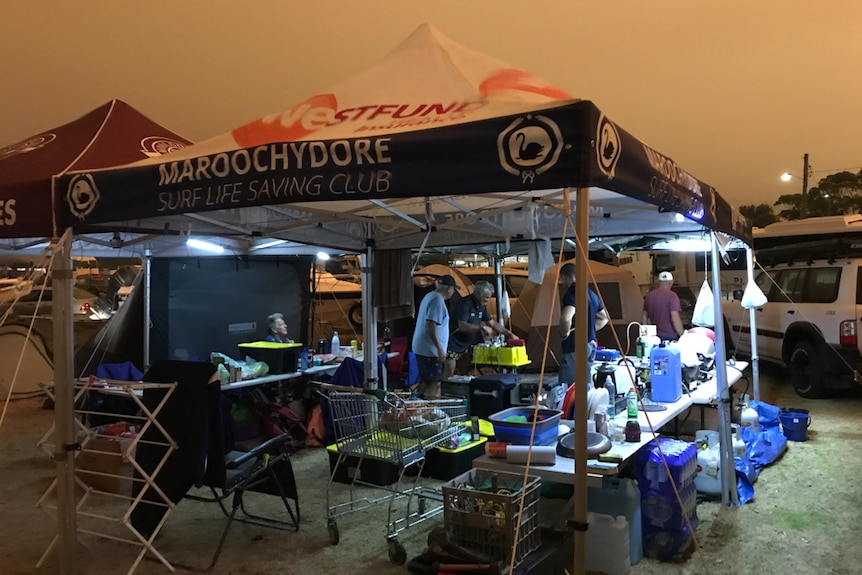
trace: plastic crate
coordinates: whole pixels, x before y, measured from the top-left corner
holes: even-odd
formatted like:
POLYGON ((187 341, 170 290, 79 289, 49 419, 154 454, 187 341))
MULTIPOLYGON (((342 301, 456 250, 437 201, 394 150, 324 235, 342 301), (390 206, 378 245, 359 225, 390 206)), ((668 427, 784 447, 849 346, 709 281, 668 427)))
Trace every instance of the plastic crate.
POLYGON ((515 565, 520 564, 529 553, 539 548, 541 541, 538 507, 541 478, 529 475, 525 485, 523 475, 519 474, 478 469, 473 469, 444 484, 442 490, 444 501, 444 524, 447 531, 464 547, 486 554, 495 559, 509 561, 513 547, 515 551, 515 565), (519 508, 523 492, 524 501, 523 509, 519 508))
MULTIPOLYGON (((510 417, 521 416, 529 418, 534 414, 535 408, 531 406, 509 408, 493 414, 488 418, 494 426, 496 442, 508 443, 518 445, 530 445, 532 422, 507 421, 510 417)), ((545 418, 537 423, 533 442, 533 446, 554 445, 559 437, 559 421, 562 414, 561 410, 539 408, 539 416, 545 418)))
POLYGON ((516 367, 526 365, 530 363, 524 346, 505 347, 497 346, 478 345, 473 347, 473 363, 478 364, 494 365, 512 367, 516 367))
POLYGON ((398 465, 370 458, 361 458, 357 456, 346 456, 342 458, 339 466, 339 455, 337 445, 333 444, 327 447, 331 477, 332 481, 347 484, 351 484, 354 480, 381 486, 392 485, 398 481, 400 469, 398 465))
POLYGON ((297 371, 299 356, 303 343, 278 343, 274 342, 258 341, 259 342, 242 343, 238 344, 239 351, 244 356, 246 355, 258 361, 265 362, 269 368, 268 373, 273 374, 292 373, 297 371))
POLYGON ((439 447, 429 450, 426 454, 424 470, 424 475, 441 480, 447 480, 469 471, 472 467, 473 459, 485 453, 485 445, 488 437, 481 437, 476 441, 471 441, 454 449, 439 447))

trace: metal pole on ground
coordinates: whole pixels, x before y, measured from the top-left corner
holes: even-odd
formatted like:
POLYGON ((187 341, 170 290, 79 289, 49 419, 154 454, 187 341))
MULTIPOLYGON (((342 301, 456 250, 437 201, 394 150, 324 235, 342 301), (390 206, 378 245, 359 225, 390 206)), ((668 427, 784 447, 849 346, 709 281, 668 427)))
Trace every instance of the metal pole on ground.
POLYGON ((53 266, 52 270, 53 308, 55 431, 55 448, 54 459, 56 463, 58 518, 58 558, 60 575, 77 575, 76 558, 76 514, 74 461, 76 441, 74 419, 73 357, 72 292, 73 268, 71 250, 71 230, 67 229, 62 238, 53 238, 53 266))
MULTIPOLYGON (((738 501, 734 461, 732 450, 732 439, 730 413, 730 393, 727 380, 727 357, 725 345, 725 337, 723 321, 715 321, 714 329, 716 337, 716 350, 715 364, 716 396, 718 400, 718 420, 720 447, 720 466, 722 503, 727 506, 738 506, 738 501)), ((713 304, 715 312, 720 314, 721 306, 720 282, 720 260, 718 242, 714 231, 710 234, 712 247, 711 253, 712 271, 713 294, 713 304)))

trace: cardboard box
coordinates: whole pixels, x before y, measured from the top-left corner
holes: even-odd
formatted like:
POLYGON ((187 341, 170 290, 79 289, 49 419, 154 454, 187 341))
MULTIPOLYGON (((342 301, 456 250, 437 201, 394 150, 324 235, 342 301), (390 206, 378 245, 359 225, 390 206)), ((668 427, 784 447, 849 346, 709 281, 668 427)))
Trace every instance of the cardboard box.
POLYGON ((75 459, 76 475, 86 484, 95 490, 130 496, 134 468, 128 461, 125 455, 132 440, 117 438, 108 439, 97 437, 89 441, 75 459))

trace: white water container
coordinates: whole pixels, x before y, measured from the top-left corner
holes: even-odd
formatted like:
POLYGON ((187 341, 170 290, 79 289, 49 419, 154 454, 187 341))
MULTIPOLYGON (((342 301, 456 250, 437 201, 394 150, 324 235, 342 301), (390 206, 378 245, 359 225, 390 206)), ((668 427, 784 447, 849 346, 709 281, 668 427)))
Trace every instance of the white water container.
POLYGON ((740 425, 743 427, 747 427, 752 431, 756 433, 760 431, 759 417, 759 413, 749 405, 748 397, 747 396, 741 409, 740 418, 740 425))
POLYGON ((744 442, 741 438, 740 426, 737 424, 731 424, 732 435, 733 439, 732 445, 733 455, 735 457, 745 457, 746 451, 746 446, 744 442))
POLYGON ((626 518, 621 515, 614 517, 609 515, 587 512, 587 520, 589 525, 585 539, 585 570, 599 572, 609 575, 627 575, 630 570, 629 542, 628 537, 629 530, 626 518))
POLYGON ((590 487, 587 491, 587 511, 614 516, 623 515, 627 519, 629 530, 629 556, 631 565, 637 564, 643 556, 642 516, 641 505, 641 494, 639 488, 632 479, 624 478, 605 477, 601 488, 590 487))

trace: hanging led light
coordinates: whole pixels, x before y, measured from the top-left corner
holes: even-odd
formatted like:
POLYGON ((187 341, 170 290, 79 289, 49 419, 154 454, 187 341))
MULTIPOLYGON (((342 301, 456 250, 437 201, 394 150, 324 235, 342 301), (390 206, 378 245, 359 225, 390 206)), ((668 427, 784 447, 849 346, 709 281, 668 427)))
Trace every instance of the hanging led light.
POLYGON ((214 243, 208 241, 190 238, 186 242, 187 246, 189 247, 198 249, 215 253, 221 253, 225 250, 223 247, 214 243))

